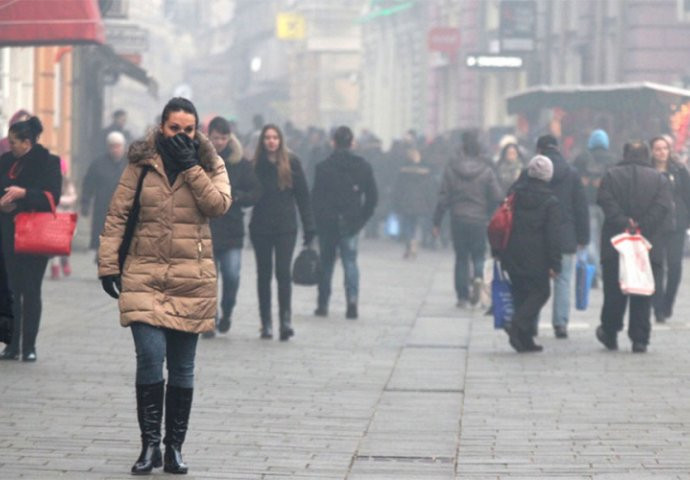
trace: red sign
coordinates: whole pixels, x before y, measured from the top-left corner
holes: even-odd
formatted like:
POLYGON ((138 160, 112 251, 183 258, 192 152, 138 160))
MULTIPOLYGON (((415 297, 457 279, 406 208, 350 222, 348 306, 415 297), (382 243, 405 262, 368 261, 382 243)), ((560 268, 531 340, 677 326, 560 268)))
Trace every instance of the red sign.
POLYGON ((452 27, 437 27, 430 30, 427 37, 428 49, 431 51, 437 51, 452 54, 456 53, 460 47, 461 41, 459 29, 452 27))

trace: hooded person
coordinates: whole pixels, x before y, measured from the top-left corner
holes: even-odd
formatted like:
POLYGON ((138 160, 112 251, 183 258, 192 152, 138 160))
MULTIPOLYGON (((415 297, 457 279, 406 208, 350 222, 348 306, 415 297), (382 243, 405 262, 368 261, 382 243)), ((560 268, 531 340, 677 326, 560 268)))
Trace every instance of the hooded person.
POLYGON ((455 253, 455 287, 458 307, 464 307, 468 302, 474 306, 478 301, 481 288, 486 245, 486 229, 490 216, 503 197, 503 191, 490 162, 482 156, 482 151, 477 131, 466 131, 461 136, 462 146, 457 158, 448 163, 444 172, 438 199, 433 218, 434 234, 438 236, 445 212, 450 210, 452 234, 455 253), (469 269, 470 259, 473 267, 471 283, 469 269))
POLYGON ((532 330, 540 311, 550 296, 550 285, 549 278, 558 275, 561 269, 560 226, 560 209, 558 201, 549 186, 554 173, 553 163, 547 156, 537 155, 530 160, 526 170, 526 178, 515 187, 513 222, 510 238, 505 251, 500 254, 501 263, 510 276, 515 311, 508 330, 510 344, 517 352, 532 352, 541 351, 542 347, 534 342, 532 330))

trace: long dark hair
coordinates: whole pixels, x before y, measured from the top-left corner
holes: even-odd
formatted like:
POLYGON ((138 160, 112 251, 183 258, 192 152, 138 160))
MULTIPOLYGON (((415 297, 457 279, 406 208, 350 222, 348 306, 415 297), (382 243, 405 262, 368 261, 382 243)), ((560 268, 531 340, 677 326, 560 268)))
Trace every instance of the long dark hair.
POLYGON ((36 116, 32 116, 27 120, 16 123, 9 127, 9 132, 13 134, 20 141, 30 140, 31 144, 36 145, 38 138, 43 131, 43 127, 41 122, 36 116))
POLYGON ((199 117, 196 109, 193 103, 188 99, 181 97, 174 97, 165 105, 161 117, 161 127, 167 121, 171 113, 182 111, 191 114, 195 117, 196 127, 199 125, 199 117))
POLYGON ((265 135, 268 130, 273 130, 277 133, 280 143, 279 147, 276 153, 277 160, 276 164, 278 172, 278 185, 281 190, 292 188, 293 185, 289 154, 284 141, 284 137, 279 127, 273 124, 268 124, 263 127, 260 135, 253 160, 255 169, 259 162, 268 161, 268 152, 265 147, 264 142, 265 135))

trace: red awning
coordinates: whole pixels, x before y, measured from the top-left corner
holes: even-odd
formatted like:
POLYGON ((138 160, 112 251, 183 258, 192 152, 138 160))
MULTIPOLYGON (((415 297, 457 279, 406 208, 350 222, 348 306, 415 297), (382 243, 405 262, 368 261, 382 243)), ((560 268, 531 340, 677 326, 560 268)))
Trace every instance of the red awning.
POLYGON ((96 0, 0 0, 0 47, 13 46, 68 45, 90 43, 105 44, 104 28, 96 0))

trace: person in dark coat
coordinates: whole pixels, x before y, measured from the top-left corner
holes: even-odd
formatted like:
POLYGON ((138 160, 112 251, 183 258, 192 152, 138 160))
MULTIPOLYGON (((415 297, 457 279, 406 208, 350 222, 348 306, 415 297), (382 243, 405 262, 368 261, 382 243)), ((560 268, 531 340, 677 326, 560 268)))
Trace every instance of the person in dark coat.
POLYGON ((15 123, 9 130, 9 139, 10 151, 0 157, 0 246, 2 247, 7 270, 9 287, 14 294, 13 315, 14 320, 12 340, 0 356, 4 360, 17 360, 20 355, 20 340, 22 360, 32 362, 37 360, 35 344, 39 329, 42 307, 41 288, 48 261, 48 256, 19 254, 15 254, 14 223, 15 217, 19 212, 33 211, 50 212, 51 206, 48 195, 52 196, 55 205, 59 204, 61 195, 62 177, 60 169, 60 159, 37 142, 43 129, 40 120, 36 117, 31 117, 27 120, 15 123))
POLYGON ((683 257, 687 229, 690 224, 690 176, 686 167, 674 161, 671 155, 671 146, 665 137, 660 136, 652 139, 650 145, 654 167, 668 179, 673 191, 674 209, 675 213, 672 231, 664 238, 663 253, 662 257, 665 268, 657 269, 655 281, 655 292, 652 300, 656 321, 662 323, 672 316, 676 295, 681 281, 683 257))
POLYGON ((399 169, 393 190, 392 201, 392 208, 400 217, 402 238, 405 243, 405 248, 404 258, 414 258, 417 254, 416 234, 418 225, 433 212, 437 193, 437 188, 430 166, 424 163, 418 150, 411 148, 408 152, 406 164, 399 169))
POLYGON ((537 140, 537 153, 548 157, 553 162, 553 177, 549 183, 550 187, 558 200, 561 210, 560 220, 561 224, 561 237, 560 241, 562 257, 560 273, 554 278, 553 295, 552 323, 556 338, 567 338, 567 329, 570 312, 570 298, 573 290, 571 287, 575 263, 575 254, 578 249, 586 248, 589 242, 589 213, 587 200, 582 182, 576 170, 566 162, 558 149, 558 143, 555 137, 551 135, 544 135, 537 140))
MULTIPOLYGON (((216 322, 219 333, 225 333, 230 329, 232 312, 235 307, 240 278, 242 251, 245 233, 243 209, 254 205, 261 196, 261 186, 250 162, 243 159, 243 150, 239 141, 231 131, 229 123, 223 117, 214 117, 209 124, 209 138, 219 156, 224 160, 231 186, 233 203, 225 215, 210 220, 214 256, 217 272, 222 281, 222 292, 220 314, 216 322)), ((215 330, 202 334, 203 339, 215 336, 215 330)))
MULTIPOLYGON (((629 298, 621 292, 619 282, 619 255, 611 243, 611 238, 629 229, 639 229, 641 233, 652 245, 650 256, 652 268, 655 272, 663 265, 663 238, 672 230, 673 194, 671 186, 667 178, 652 167, 647 146, 642 140, 625 144, 623 161, 608 170, 599 188, 597 200, 605 215, 601 241, 602 272, 604 293, 604 301, 601 313, 601 324, 596 331, 596 338, 610 350, 618 349, 617 334, 623 327, 623 319, 629 298)), ((630 314, 628 334, 633 344, 633 352, 646 352, 650 337, 651 297, 631 295, 630 300, 630 314)))
POLYGON ((347 126, 341 126, 334 131, 333 140, 335 151, 328 158, 317 165, 312 195, 316 225, 319 238, 321 264, 322 270, 318 288, 316 316, 327 316, 331 290, 332 277, 337 253, 339 250, 345 277, 345 290, 347 306, 346 318, 355 320, 358 316, 359 272, 356 260, 359 233, 373 214, 378 200, 378 192, 371 165, 364 159, 351 153, 353 133, 347 126))
POLYGON ((114 131, 109 134, 107 140, 107 152, 94 160, 89 167, 82 183, 81 204, 81 215, 86 216, 91 215, 91 228, 89 248, 97 250, 99 246, 99 236, 104 226, 107 212, 111 199, 127 163, 125 156, 125 148, 126 142, 125 138, 120 132, 114 131))
POLYGON ((12 293, 9 288, 7 273, 3 252, 0 245, 0 342, 7 344, 11 342, 13 330, 12 293))
POLYGON ((500 254, 502 266, 509 274, 515 309, 508 332, 510 345, 518 352, 532 352, 541 351, 542 347, 533 341, 533 326, 542 308, 550 296, 550 280, 561 271, 561 229, 560 217, 561 211, 557 199, 548 185, 553 175, 553 165, 548 157, 538 155, 529 161, 527 169, 527 178, 514 187, 514 208, 512 229, 506 250, 500 254))
POLYGON ((473 305, 478 302, 481 289, 486 248, 486 230, 490 216, 503 198, 503 191, 489 161, 481 157, 481 150, 477 133, 472 130, 462 133, 462 148, 459 157, 446 166, 433 219, 434 236, 439 237, 441 224, 446 211, 451 209, 451 224, 453 243, 455 254, 455 287, 458 307, 464 307, 468 301, 473 305), (470 258, 473 266, 472 279, 472 291, 470 295, 470 277, 469 268, 470 258))
POLYGON ((132 141, 132 137, 129 131, 125 128, 127 121, 127 111, 121 109, 115 110, 112 115, 112 120, 110 124, 102 130, 99 139, 99 143, 95 146, 96 150, 95 154, 103 150, 103 148, 108 146, 107 141, 109 135, 113 132, 119 132, 124 136, 126 145, 130 145, 132 141))
POLYGON ((310 245, 314 238, 316 231, 307 181, 299 159, 287 151, 281 130, 274 124, 264 126, 259 137, 253 164, 263 192, 261 197, 254 207, 249 225, 250 235, 256 257, 258 294, 261 323, 261 339, 272 339, 271 300, 271 280, 275 254, 275 274, 278 284, 278 294, 280 329, 280 340, 285 341, 295 334, 291 324, 291 277, 292 259, 297 239, 297 210, 301 218, 305 245, 310 245))

